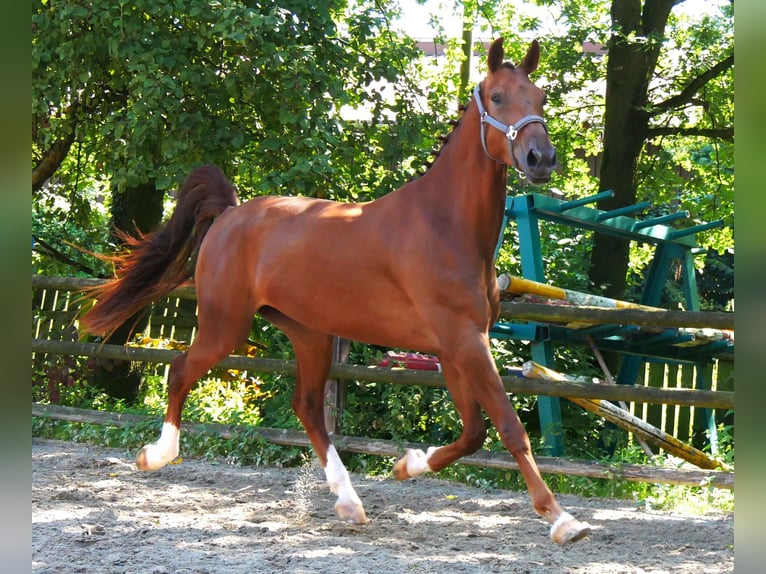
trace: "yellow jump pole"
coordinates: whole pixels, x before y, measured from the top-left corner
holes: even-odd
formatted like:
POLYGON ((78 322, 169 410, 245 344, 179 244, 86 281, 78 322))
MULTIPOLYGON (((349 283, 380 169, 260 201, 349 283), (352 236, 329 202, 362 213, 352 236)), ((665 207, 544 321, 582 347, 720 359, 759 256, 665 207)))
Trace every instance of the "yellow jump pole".
MULTIPOLYGON (((562 288, 507 274, 501 274, 497 279, 500 291, 514 295, 520 295, 529 294, 550 299, 565 301, 577 306, 595 307, 617 309, 632 309, 653 312, 667 311, 667 309, 644 305, 577 291, 562 288)), ((734 340, 733 331, 725 331, 707 328, 688 328, 680 327, 676 331, 692 336, 691 340, 677 345, 682 346, 687 346, 724 339, 734 340)), ((576 328, 587 326, 591 324, 586 322, 576 322, 568 324, 569 327, 576 328)), ((639 329, 649 332, 658 332, 663 329, 656 327, 642 327, 639 329)))
MULTIPOLYGON (((571 401, 585 409, 598 415, 643 439, 648 441, 673 454, 703 469, 713 469, 720 468, 727 471, 731 470, 728 466, 711 458, 705 453, 681 441, 615 405, 605 400, 566 397, 571 401)), ((576 380, 532 361, 526 361, 522 367, 522 371, 525 377, 555 381, 569 381, 576 380)))
POLYGON ((498 277, 498 285, 501 291, 517 295, 532 294, 547 298, 563 300, 582 306, 590 306, 608 308, 620 308, 641 309, 649 311, 667 311, 665 309, 633 303, 558 287, 507 274, 503 274, 498 277))

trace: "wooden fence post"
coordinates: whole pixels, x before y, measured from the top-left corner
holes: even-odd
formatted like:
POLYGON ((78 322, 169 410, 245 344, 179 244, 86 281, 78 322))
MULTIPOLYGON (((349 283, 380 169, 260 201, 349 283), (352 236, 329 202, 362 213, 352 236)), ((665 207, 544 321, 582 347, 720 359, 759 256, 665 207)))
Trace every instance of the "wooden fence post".
MULTIPOLYGON (((342 416, 345 406, 345 381, 336 378, 327 380, 325 388, 324 401, 324 417, 327 430, 330 434, 342 434, 342 416)), ((333 344, 333 363, 347 363, 350 350, 350 340, 334 337, 333 344)))

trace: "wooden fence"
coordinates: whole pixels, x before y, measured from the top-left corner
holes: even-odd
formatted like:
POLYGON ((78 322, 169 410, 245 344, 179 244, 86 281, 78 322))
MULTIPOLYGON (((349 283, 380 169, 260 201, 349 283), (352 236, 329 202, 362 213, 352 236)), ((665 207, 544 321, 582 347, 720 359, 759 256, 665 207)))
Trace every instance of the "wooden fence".
MULTIPOLYGON (((74 320, 80 306, 80 289, 96 284, 97 280, 33 276, 33 361, 45 355, 65 355, 107 358, 168 365, 181 351, 177 350, 77 342, 74 320)), ((604 385, 574 382, 552 382, 513 376, 502 376, 506 391, 518 394, 601 399, 647 405, 665 421, 671 411, 676 429, 681 419, 677 414, 682 407, 719 409, 723 412, 734 409, 734 392, 729 390, 703 390, 679 387, 672 388, 634 385, 604 385)), ((620 465, 616 467, 589 462, 540 457, 541 472, 687 485, 709 484, 722 488, 733 488, 733 473, 715 470, 675 469, 636 465, 620 465)), ((697 313, 682 312, 638 313, 632 309, 580 309, 591 322, 622 323, 669 327, 711 327, 733 330, 733 313, 697 313)), ((193 337, 197 322, 193 312, 194 288, 186 287, 177 290, 153 308, 149 326, 150 336, 190 341, 193 337)), ((335 363, 331 368, 330 377, 339 380, 355 380, 438 387, 445 386, 441 373, 335 363)), ((573 315, 574 308, 555 308, 538 304, 503 302, 502 315, 519 320, 544 321, 571 321, 582 319, 582 314, 573 315)), ((33 416, 115 425, 134 424, 138 418, 33 404, 33 416)), ((219 363, 220 367, 253 372, 295 375, 296 367, 294 361, 231 355, 219 363)), ((338 448, 354 452, 393 456, 401 454, 405 448, 424 448, 424 446, 344 436, 336 433, 335 438, 338 448)), ((507 453, 483 452, 461 459, 460 463, 517 470, 516 462, 507 453)), ((306 446, 310 443, 301 431, 260 428, 256 430, 264 439, 280 444, 306 446)), ((187 425, 188 429, 203 428, 229 437, 237 430, 219 425, 187 425)), ((733 386, 733 376, 726 380, 733 386)))

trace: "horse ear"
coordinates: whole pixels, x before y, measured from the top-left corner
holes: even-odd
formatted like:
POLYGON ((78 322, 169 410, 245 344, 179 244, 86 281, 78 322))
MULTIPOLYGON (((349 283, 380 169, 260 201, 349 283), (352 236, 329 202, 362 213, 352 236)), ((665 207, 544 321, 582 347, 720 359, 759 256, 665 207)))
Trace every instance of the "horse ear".
POLYGON ((499 37, 491 45, 488 56, 488 67, 490 72, 493 73, 497 71, 502 65, 504 60, 503 38, 499 37))
POLYGON ((533 40, 530 45, 527 53, 519 65, 519 68, 525 71, 527 75, 531 75, 538 67, 540 52, 539 44, 537 40, 533 40))

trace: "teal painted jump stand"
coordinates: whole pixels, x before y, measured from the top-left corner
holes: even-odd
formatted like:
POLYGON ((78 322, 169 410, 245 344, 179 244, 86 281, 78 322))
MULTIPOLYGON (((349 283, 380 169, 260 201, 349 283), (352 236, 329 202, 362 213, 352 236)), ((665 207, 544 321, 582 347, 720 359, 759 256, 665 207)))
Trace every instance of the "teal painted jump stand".
MULTIPOLYGON (((546 282, 541 250, 540 221, 547 221, 655 245, 655 253, 647 273, 639 303, 654 306, 659 304, 673 261, 680 260, 686 310, 700 311, 693 258, 700 250, 696 242, 696 232, 723 226, 723 219, 679 230, 665 224, 689 216, 687 211, 641 220, 631 217, 651 206, 648 201, 609 211, 600 210, 587 205, 613 196, 613 191, 605 191, 588 197, 567 201, 537 194, 527 194, 507 197, 504 219, 495 254, 496 258, 503 241, 505 229, 512 220, 517 225, 522 277, 542 283, 546 282)), ((590 335, 600 349, 625 353, 616 381, 621 384, 634 384, 645 361, 676 362, 695 365, 697 388, 710 390, 712 381, 712 361, 717 354, 733 352, 733 342, 724 340, 686 347, 675 346, 689 339, 689 335, 674 329, 667 329, 657 333, 640 333, 636 327, 617 325, 601 325, 588 328, 576 329, 531 322, 525 323, 497 322, 489 334, 495 338, 525 340, 530 342, 532 361, 554 369, 553 352, 555 341, 583 341, 590 335)), ((559 397, 542 396, 538 397, 538 413, 546 454, 558 456, 563 454, 563 435, 559 397)), ((703 423, 709 432, 712 453, 717 451, 717 439, 714 410, 700 409, 703 423)))

